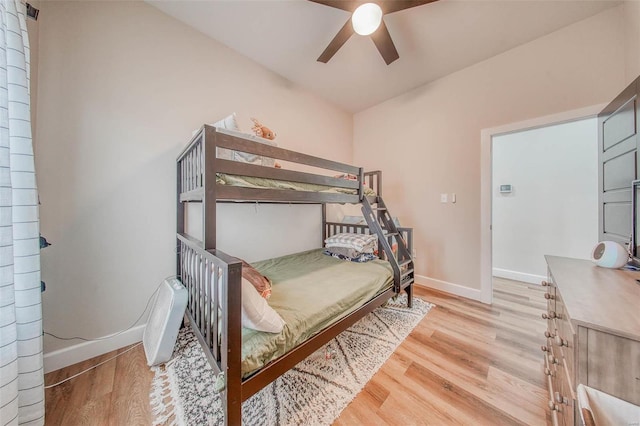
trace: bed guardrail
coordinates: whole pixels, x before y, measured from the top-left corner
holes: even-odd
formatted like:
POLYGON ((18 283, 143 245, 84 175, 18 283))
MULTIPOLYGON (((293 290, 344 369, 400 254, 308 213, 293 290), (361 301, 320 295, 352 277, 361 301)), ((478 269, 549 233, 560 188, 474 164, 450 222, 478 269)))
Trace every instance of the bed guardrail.
POLYGON ((178 167, 178 193, 181 201, 197 200, 201 199, 204 185, 204 175, 205 155, 203 143, 204 137, 204 133, 201 129, 193 138, 179 156, 177 161, 178 167))
MULTIPOLYGON (((241 328, 241 282, 242 266, 241 261, 218 250, 204 250, 199 242, 183 234, 177 234, 179 249, 178 273, 189 294, 186 315, 189 321, 195 326, 191 328, 201 344, 210 350, 204 352, 218 379, 216 387, 221 392, 223 407, 238 407, 242 404, 241 349, 242 345, 241 328)), ((234 419, 229 417, 226 424, 240 424, 241 419, 234 419)), ((231 416, 241 412, 238 408, 229 410, 231 416)))
POLYGON ((178 273, 189 294, 187 306, 187 310, 198 327, 205 344, 211 351, 216 365, 220 368, 220 343, 218 338, 220 319, 218 315, 218 310, 213 308, 222 304, 220 291, 223 291, 223 282, 228 272, 228 265, 210 253, 202 249, 200 244, 186 236, 178 235, 178 239, 180 258, 178 273))
POLYGON ((370 172, 365 175, 362 168, 261 143, 250 135, 245 135, 205 125, 198 132, 178 157, 178 192, 180 201, 201 201, 204 196, 204 187, 210 193, 208 173, 219 173, 327 186, 349 190, 354 190, 355 194, 317 192, 285 189, 263 189, 225 185, 216 185, 214 177, 211 181, 213 186, 217 186, 216 198, 222 200, 236 200, 284 202, 317 202, 356 203, 363 197, 365 185, 374 190, 380 190, 381 175, 380 171, 370 172), (246 163, 219 158, 219 149, 231 150, 279 160, 297 165, 309 166, 322 170, 322 174, 246 163), (329 175, 332 171, 357 176, 356 180, 345 179, 329 175))
POLYGON ((368 186, 371 190, 375 191, 378 197, 382 197, 382 171, 371 171, 369 172, 364 172, 363 177, 363 185, 368 186))

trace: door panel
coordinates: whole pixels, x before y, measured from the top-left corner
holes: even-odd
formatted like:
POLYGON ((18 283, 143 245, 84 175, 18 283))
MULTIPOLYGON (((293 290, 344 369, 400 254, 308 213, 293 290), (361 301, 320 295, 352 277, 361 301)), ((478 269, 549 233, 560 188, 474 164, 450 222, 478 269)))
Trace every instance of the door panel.
POLYGON ((633 150, 622 155, 611 159, 603 163, 603 181, 604 191, 609 191, 619 189, 625 189, 629 188, 631 182, 635 180, 636 172, 636 149, 633 150))
POLYGON ((625 242, 629 242, 629 237, 631 233, 631 202, 624 202, 622 203, 605 203, 604 205, 603 212, 604 232, 607 237, 606 239, 621 239, 625 242))
POLYGON ((636 99, 631 99, 607 118, 603 123, 603 150, 606 151, 613 146, 636 134, 636 99))
POLYGON ((611 240, 624 244, 628 243, 631 232, 631 181, 638 179, 637 161, 638 151, 638 135, 637 131, 638 113, 637 105, 639 78, 630 85, 621 93, 598 115, 599 149, 598 159, 599 165, 599 240, 611 240))

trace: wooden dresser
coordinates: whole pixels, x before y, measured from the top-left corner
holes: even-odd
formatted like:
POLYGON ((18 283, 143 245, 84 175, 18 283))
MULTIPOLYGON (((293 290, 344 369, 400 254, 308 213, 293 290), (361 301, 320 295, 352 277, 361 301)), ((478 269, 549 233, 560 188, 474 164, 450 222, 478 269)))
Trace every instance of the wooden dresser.
POLYGON ((635 280, 640 278, 640 272, 633 272, 600 268, 589 261, 550 256, 546 256, 548 268, 548 282, 542 282, 548 289, 546 295, 548 310, 542 317, 547 320, 546 342, 542 347, 545 357, 545 373, 547 377, 549 393, 549 406, 553 425, 582 425, 576 402, 576 386, 581 383, 640 406, 640 284, 635 280))

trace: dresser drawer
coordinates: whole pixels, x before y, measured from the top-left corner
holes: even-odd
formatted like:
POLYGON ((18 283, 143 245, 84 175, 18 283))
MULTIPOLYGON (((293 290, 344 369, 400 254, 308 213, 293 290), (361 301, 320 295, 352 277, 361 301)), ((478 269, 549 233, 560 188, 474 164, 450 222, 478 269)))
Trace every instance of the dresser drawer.
POLYGON ((560 323, 560 329, 556 333, 554 340, 555 345, 558 347, 571 377, 575 377, 575 346, 574 348, 575 337, 567 327, 560 323))
POLYGON ((547 302, 547 311, 551 311, 555 310, 556 288, 552 281, 543 281, 542 284, 545 288, 545 292, 544 296, 547 302))
POLYGON ((555 352, 553 346, 549 351, 546 356, 546 360, 548 368, 550 372, 550 377, 555 391, 559 390, 561 386, 563 381, 566 381, 566 375, 565 370, 562 359, 559 355, 555 352))
POLYGON ((633 340, 592 329, 588 329, 587 336, 587 385, 637 405, 640 405, 640 341, 633 340))
POLYGON ((545 371, 547 375, 548 396, 547 401, 553 426, 557 426, 561 425, 564 426, 564 418, 560 416, 558 411, 560 406, 555 402, 556 384, 557 376, 555 366, 548 363, 548 358, 545 353, 545 371))
POLYGON ((552 348, 545 360, 545 371, 548 375, 549 400, 548 405, 552 416, 557 416, 557 424, 562 425, 569 425, 573 426, 575 400, 571 391, 570 379, 567 373, 565 364, 562 359, 556 358, 552 348))
POLYGON ((547 311, 555 311, 556 286, 550 278, 548 281, 543 281, 541 284, 545 290, 545 294, 544 296, 547 301, 547 311))
POLYGON ((542 282, 546 289, 545 296, 547 303, 547 307, 546 311, 542 315, 542 319, 552 319, 557 318, 557 299, 558 295, 557 288, 554 286, 552 280, 547 282, 542 282))
POLYGON ((569 375, 573 378, 575 372, 574 368, 575 350, 574 346, 576 341, 575 333, 570 321, 570 319, 562 298, 561 294, 558 292, 556 296, 556 310, 557 316, 554 320, 556 330, 555 328, 554 344, 557 349, 555 352, 560 354, 566 362, 566 367, 569 371, 569 375))
POLYGON ((558 408, 558 416, 562 418, 562 424, 574 426, 575 402, 574 395, 572 394, 570 389, 571 387, 566 374, 562 374, 557 386, 557 388, 554 394, 555 402, 558 408))

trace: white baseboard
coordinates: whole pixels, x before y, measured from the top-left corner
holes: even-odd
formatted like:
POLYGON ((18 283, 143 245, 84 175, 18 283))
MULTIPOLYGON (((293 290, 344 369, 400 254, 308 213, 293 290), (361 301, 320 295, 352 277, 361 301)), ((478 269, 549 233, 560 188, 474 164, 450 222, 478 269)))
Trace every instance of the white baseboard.
POLYGON ((420 275, 415 275, 415 285, 430 288, 445 292, 466 298, 482 302, 481 291, 480 289, 475 289, 460 285, 420 275))
POLYGON ((44 370, 45 374, 86 360, 141 341, 145 325, 146 324, 142 324, 114 337, 103 340, 84 342, 57 350, 49 352, 44 354, 44 370))
POLYGON ((546 280, 548 277, 540 275, 526 273, 515 271, 508 270, 494 267, 492 271, 493 276, 502 278, 524 282, 534 284, 541 284, 541 282, 546 280))

